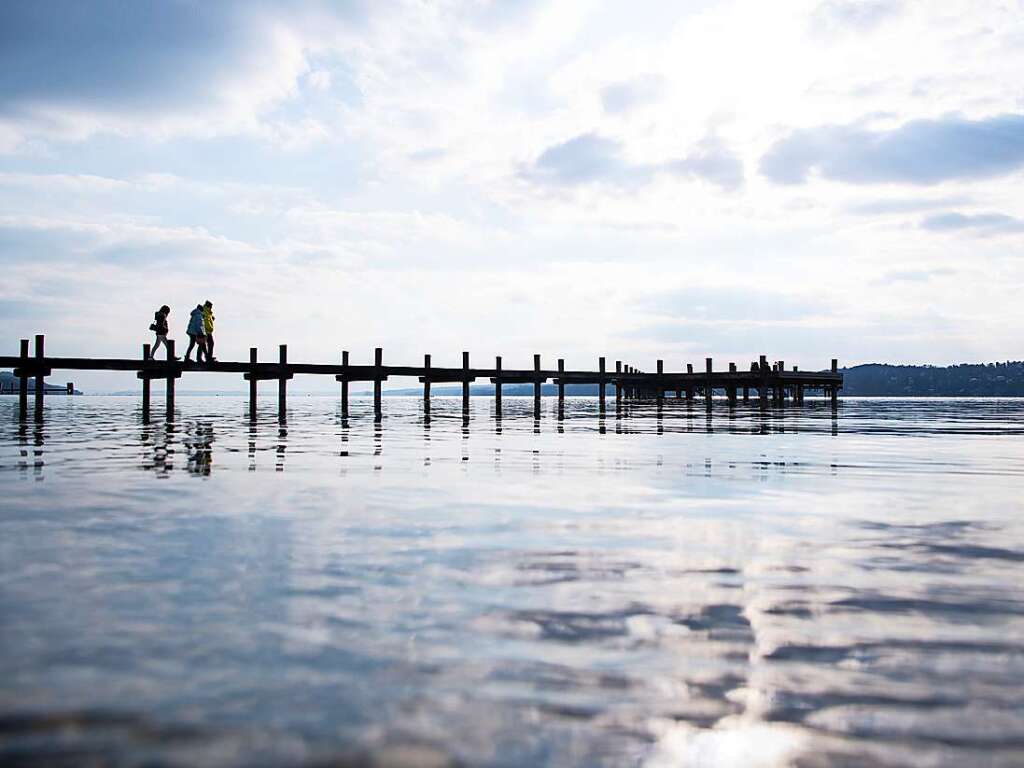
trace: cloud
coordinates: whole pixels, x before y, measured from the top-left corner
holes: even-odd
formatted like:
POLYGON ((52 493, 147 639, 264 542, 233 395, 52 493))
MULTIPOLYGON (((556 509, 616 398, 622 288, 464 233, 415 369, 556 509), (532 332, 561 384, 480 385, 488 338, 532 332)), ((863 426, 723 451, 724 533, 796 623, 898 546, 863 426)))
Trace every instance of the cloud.
MULTIPOLYGON (((0 4, 0 120, 22 136, 44 136, 78 140, 99 132, 163 135, 214 135, 249 129, 260 115, 296 94, 301 80, 314 91, 331 88, 329 73, 311 69, 309 59, 316 40, 309 32, 315 4, 226 1, 218 2, 125 2, 106 0, 84 3, 73 0, 11 0, 0 4)), ((329 16, 334 24, 357 24, 362 17, 358 4, 347 2, 331 7, 329 16)))
POLYGON ((866 32, 875 29, 884 21, 898 15, 903 9, 905 3, 900 0, 825 0, 812 12, 811 21, 813 31, 821 33, 839 33, 850 31, 866 32))
POLYGON ((641 106, 657 102, 661 99, 664 94, 667 83, 665 78, 659 75, 642 75, 632 79, 609 84, 601 89, 601 99, 604 110, 609 113, 627 113, 641 106))
POLYGON ((629 175, 630 166, 621 158, 622 146, 620 142, 605 138, 593 133, 587 133, 549 147, 542 152, 529 171, 529 176, 536 181, 569 185, 600 181, 619 182, 629 175))
POLYGON ((631 186, 644 184, 652 180, 656 175, 665 173, 680 177, 693 178, 709 182, 727 191, 735 190, 743 184, 743 166, 739 158, 713 137, 706 139, 691 153, 684 157, 656 163, 630 163, 623 155, 624 146, 621 142, 588 132, 545 149, 533 164, 523 172, 523 176, 536 183, 568 186, 592 183, 603 183, 618 186, 631 186))
POLYGON ((655 315, 672 317, 677 321, 748 321, 765 322, 796 321, 828 314, 831 307, 819 299, 802 295, 752 288, 738 288, 709 286, 676 289, 648 296, 637 302, 638 309, 655 315))
POLYGON ((704 140, 693 153, 682 159, 668 163, 666 167, 676 174, 698 178, 713 184, 727 191, 734 191, 744 184, 744 167, 739 157, 727 148, 717 138, 712 137, 704 140))
POLYGON ((918 269, 896 270, 888 272, 875 281, 876 284, 890 284, 904 282, 916 283, 927 282, 936 277, 942 277, 956 274, 956 270, 948 268, 932 268, 930 269, 918 269))
POLYGON ((952 180, 984 179, 1008 174, 1024 166, 1024 115, 1004 114, 980 120, 971 120, 956 116, 908 122, 892 130, 871 130, 860 125, 823 126, 795 131, 774 144, 762 158, 759 169, 768 179, 779 184, 803 184, 813 174, 829 180, 855 184, 898 183, 930 185, 952 180))
POLYGON ((850 205, 846 208, 847 212, 856 215, 872 216, 892 214, 911 213, 933 210, 971 202, 969 198, 962 196, 947 196, 938 198, 901 198, 866 201, 850 205))
POLYGON ((1000 213, 986 213, 969 215, 956 212, 948 212, 927 217, 920 224, 921 229, 936 232, 965 231, 971 231, 981 235, 986 235, 1024 232, 1024 220, 1000 213))

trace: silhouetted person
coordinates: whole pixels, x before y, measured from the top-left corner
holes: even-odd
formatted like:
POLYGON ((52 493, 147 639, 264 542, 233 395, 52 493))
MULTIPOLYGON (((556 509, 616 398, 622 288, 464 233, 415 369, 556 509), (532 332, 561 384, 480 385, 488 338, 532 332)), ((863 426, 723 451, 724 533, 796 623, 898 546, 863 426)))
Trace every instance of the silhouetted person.
MULTIPOLYGON (((168 320, 170 309, 166 304, 154 313, 154 320, 149 329, 155 332, 156 340, 151 351, 151 357, 155 359, 157 351, 162 343, 170 356, 170 349, 167 343, 167 335, 169 331, 168 320)), ((173 359, 177 359, 176 355, 173 359)))
POLYGON ((191 362, 190 357, 193 348, 197 348, 196 357, 197 362, 203 362, 203 359, 206 355, 206 346, 204 320, 204 311, 202 305, 198 305, 195 309, 191 311, 187 331, 190 341, 185 357, 185 362, 191 362))
POLYGON ((215 318, 212 312, 213 308, 212 302, 208 300, 203 304, 203 312, 204 330, 206 342, 206 354, 208 363, 216 361, 214 354, 214 339, 213 335, 215 318))

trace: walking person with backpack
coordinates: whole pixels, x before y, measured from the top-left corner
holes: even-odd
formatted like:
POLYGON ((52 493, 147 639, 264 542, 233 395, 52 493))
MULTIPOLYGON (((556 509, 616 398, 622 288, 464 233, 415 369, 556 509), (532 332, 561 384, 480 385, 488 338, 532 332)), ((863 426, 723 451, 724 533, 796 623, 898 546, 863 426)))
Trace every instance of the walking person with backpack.
POLYGON ((156 340, 152 347, 151 354, 151 358, 155 359, 157 351, 162 343, 167 350, 168 359, 178 359, 177 356, 170 358, 170 349, 167 343, 167 335, 169 332, 168 317, 170 313, 170 309, 166 304, 154 313, 154 321, 149 327, 155 334, 156 340))

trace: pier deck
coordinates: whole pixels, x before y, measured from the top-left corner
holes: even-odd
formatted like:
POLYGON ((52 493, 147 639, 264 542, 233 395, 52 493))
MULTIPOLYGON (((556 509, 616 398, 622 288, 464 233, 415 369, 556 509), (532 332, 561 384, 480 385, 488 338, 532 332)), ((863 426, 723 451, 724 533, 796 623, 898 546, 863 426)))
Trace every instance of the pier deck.
MULTIPOLYGON (((258 362, 257 348, 251 348, 249 361, 219 361, 204 363, 153 359, 146 343, 139 358, 46 357, 43 335, 37 335, 33 354, 29 355, 29 340, 22 339, 19 356, 0 356, 0 368, 12 367, 20 382, 20 412, 23 419, 27 413, 27 379, 35 377, 35 413, 40 418, 43 410, 43 379, 55 370, 123 371, 136 373, 142 384, 143 416, 148 420, 150 407, 150 385, 153 380, 165 380, 167 418, 173 418, 175 381, 185 373, 241 373, 249 383, 250 414, 256 416, 257 381, 278 381, 279 413, 283 419, 286 409, 287 382, 297 374, 332 376, 341 384, 342 411, 347 414, 350 382, 373 382, 375 413, 381 413, 382 383, 392 377, 416 378, 423 384, 424 406, 429 411, 431 383, 463 383, 463 406, 468 410, 469 384, 482 379, 494 384, 497 409, 501 409, 501 384, 534 384, 535 409, 539 412, 541 385, 549 381, 557 385, 559 401, 563 401, 566 384, 597 384, 599 405, 604 411, 608 387, 613 389, 616 404, 633 399, 661 399, 670 396, 691 400, 700 394, 709 406, 715 391, 723 392, 730 403, 747 399, 755 389, 762 404, 783 405, 787 398, 802 404, 805 392, 819 390, 836 403, 844 379, 833 358, 830 370, 812 371, 787 370, 782 360, 769 365, 765 355, 742 371, 732 362, 727 371, 713 371, 711 358, 705 358, 705 371, 695 372, 691 364, 678 371, 665 370, 662 360, 656 362, 656 372, 648 372, 616 360, 614 371, 607 370, 605 358, 599 358, 597 370, 567 370, 560 358, 555 369, 541 367, 541 355, 533 355, 533 368, 503 368, 501 356, 496 358, 494 368, 469 367, 469 353, 463 352, 461 367, 432 367, 430 355, 425 355, 422 366, 384 365, 381 347, 374 350, 374 364, 350 365, 348 351, 342 352, 340 364, 288 362, 286 345, 280 345, 277 362, 258 362)), ((169 356, 174 356, 174 341, 170 341, 169 356)))

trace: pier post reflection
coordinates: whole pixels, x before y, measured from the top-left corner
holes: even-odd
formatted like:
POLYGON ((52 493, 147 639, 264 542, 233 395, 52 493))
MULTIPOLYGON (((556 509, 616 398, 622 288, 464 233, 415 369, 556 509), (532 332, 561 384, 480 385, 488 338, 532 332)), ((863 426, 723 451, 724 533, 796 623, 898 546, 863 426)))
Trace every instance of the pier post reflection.
POLYGON ((283 473, 284 467, 288 433, 287 426, 287 419, 285 415, 281 420, 282 413, 279 417, 278 441, 276 449, 276 458, 275 471, 283 473))

